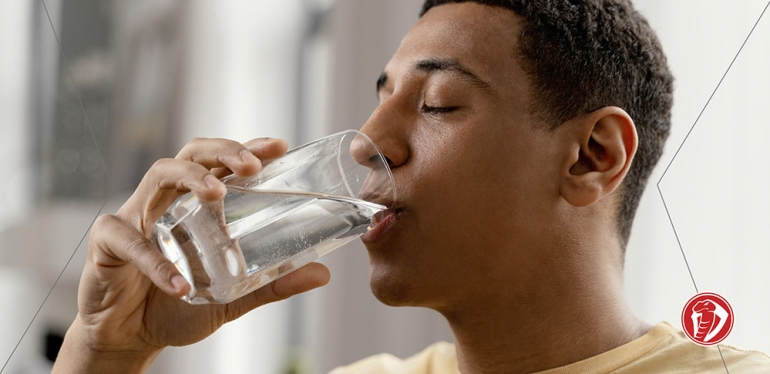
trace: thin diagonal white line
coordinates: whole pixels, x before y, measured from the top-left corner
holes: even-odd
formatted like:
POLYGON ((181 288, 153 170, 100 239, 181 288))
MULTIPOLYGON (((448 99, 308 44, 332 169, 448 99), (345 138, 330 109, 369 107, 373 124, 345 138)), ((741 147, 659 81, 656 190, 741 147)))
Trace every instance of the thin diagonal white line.
POLYGON ((721 348, 718 344, 717 347, 717 348, 719 352, 721 359, 725 369, 726 373, 729 374, 729 372, 728 368, 724 359, 724 357, 722 353, 721 348))
POLYGON ((766 11, 770 5, 770 0, 765 7, 745 39, 723 75, 707 101, 688 132, 661 176, 657 184, 658 186, 663 179, 684 145, 703 114, 709 105, 713 97, 720 87, 726 76, 729 72, 749 39, 753 33, 757 25, 758 25, 766 11))
POLYGON ((97 217, 101 214, 109 198, 112 187, 112 180, 109 173, 105 159, 94 132, 89 118, 71 72, 59 38, 44 0, 40 0, 50 25, 51 29, 56 41, 63 62, 63 66, 67 72, 75 94, 77 98, 84 116, 85 122, 90 132, 101 161, 108 183, 108 189, 104 200, 102 204, 67 261, 31 320, 3 366, 0 370, 0 374, 3 372, 36 319, 48 299, 74 257, 78 249, 84 241, 97 217))
MULTIPOLYGON (((770 5, 769 0, 762 12, 744 40, 740 47, 702 109, 693 124, 690 128, 682 142, 677 149, 674 155, 664 171, 656 185, 670 223, 675 236, 683 258, 687 267, 692 282, 697 294, 698 288, 682 245, 680 240, 660 186, 660 184, 678 155, 684 145, 705 111, 727 75, 748 41, 770 5)), ((717 346, 723 364, 727 373, 730 374, 720 348, 717 346)))
POLYGON ((677 242, 687 267, 696 292, 698 292, 697 286, 677 232, 672 218, 666 203, 660 184, 666 175, 669 169, 677 157, 679 153, 710 103, 715 94, 718 90, 749 39, 770 5, 770 0, 766 5, 762 12, 745 39, 712 93, 691 127, 669 163, 665 169, 663 174, 660 178, 656 185, 670 223, 674 232, 677 242))
POLYGON ((49 290, 46 296, 36 312, 9 356, 2 368, 0 368, 0 373, 2 373, 8 364, 24 338, 39 314, 48 298, 52 294, 53 290, 77 252, 77 250, 86 238, 91 227, 103 209, 107 202, 107 200, 105 199, 95 216, 90 223, 89 227, 83 235, 69 258, 56 279, 53 285, 49 290))

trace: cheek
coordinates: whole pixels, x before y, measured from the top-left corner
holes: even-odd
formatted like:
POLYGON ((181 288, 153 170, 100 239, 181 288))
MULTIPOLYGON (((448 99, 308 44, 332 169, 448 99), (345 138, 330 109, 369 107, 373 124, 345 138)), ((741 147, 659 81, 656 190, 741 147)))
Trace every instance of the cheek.
POLYGON ((547 192, 543 187, 544 172, 541 166, 542 146, 534 139, 528 139, 525 134, 515 134, 469 126, 469 131, 448 132, 442 136, 424 136, 430 143, 415 147, 416 168, 412 179, 414 196, 421 207, 420 215, 424 224, 430 226, 431 239, 443 242, 450 241, 455 244, 486 241, 486 236, 492 236, 505 240, 514 235, 523 235, 528 222, 542 214, 543 194, 547 192))
POLYGON ((412 181, 412 188, 425 220, 431 224, 433 230, 441 232, 444 238, 456 238, 458 232, 470 230, 480 230, 485 226, 489 227, 491 223, 504 224, 498 216, 507 217, 506 209, 517 204, 516 165, 506 165, 500 162, 500 150, 493 144, 487 141, 486 146, 481 146, 483 139, 474 139, 468 134, 459 134, 455 136, 434 137, 430 146, 420 148, 415 154, 416 166, 412 181))

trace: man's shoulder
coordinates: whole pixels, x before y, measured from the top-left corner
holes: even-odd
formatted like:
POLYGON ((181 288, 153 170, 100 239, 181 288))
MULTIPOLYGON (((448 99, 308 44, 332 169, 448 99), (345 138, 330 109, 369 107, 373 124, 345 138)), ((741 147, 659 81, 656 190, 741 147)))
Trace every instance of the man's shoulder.
POLYGON ((446 342, 438 342, 429 346, 419 353, 406 359, 402 359, 390 354, 378 354, 346 366, 337 368, 331 371, 330 374, 355 374, 362 373, 381 374, 394 373, 415 374, 444 373, 450 374, 454 373, 458 373, 456 353, 454 345, 446 342))
POLYGON ((770 357, 765 353, 753 350, 744 350, 728 345, 721 345, 720 347, 722 355, 725 357, 725 361, 729 370, 742 373, 770 373, 770 357))
MULTIPOLYGON (((759 351, 745 350, 724 344, 710 347, 699 346, 688 339, 682 331, 667 323, 660 323, 644 336, 625 345, 586 360, 543 372, 548 374, 581 372, 588 373, 640 373, 654 372, 677 373, 724 373, 726 365, 730 372, 751 373, 770 373, 770 356, 759 351)), ((421 352, 406 359, 401 359, 390 354, 378 354, 349 365, 335 369, 329 374, 356 374, 360 373, 383 374, 395 373, 414 374, 444 373, 451 374, 459 373, 455 348, 453 344, 440 342, 427 347, 421 352)))
POLYGON ((725 366, 730 372, 751 373, 770 373, 770 355, 757 351, 740 349, 730 345, 722 344, 715 346, 700 346, 689 340, 682 331, 666 323, 667 336, 663 339, 652 349, 638 359, 619 369, 617 373, 636 372, 643 370, 661 370, 665 372, 725 373, 725 366))
POLYGON ((707 373, 724 374, 726 365, 730 372, 745 373, 770 373, 770 358, 762 352, 743 350, 727 345, 722 345, 718 348, 699 346, 688 339, 682 331, 668 323, 662 321, 642 336, 628 343, 588 359, 542 372, 539 374, 566 374, 579 373, 602 374, 612 373, 617 374, 648 373, 707 373))

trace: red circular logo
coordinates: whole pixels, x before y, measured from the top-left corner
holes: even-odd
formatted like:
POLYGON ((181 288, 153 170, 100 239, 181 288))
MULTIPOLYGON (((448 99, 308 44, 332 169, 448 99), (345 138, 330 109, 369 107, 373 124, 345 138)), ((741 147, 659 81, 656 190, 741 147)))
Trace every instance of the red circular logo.
POLYGON ((708 292, 704 292, 696 295, 687 302, 683 310, 681 319, 684 332, 692 341, 700 345, 709 346, 717 344, 721 342, 728 336, 732 329, 733 325, 733 311, 730 305, 725 298, 717 294, 708 292))

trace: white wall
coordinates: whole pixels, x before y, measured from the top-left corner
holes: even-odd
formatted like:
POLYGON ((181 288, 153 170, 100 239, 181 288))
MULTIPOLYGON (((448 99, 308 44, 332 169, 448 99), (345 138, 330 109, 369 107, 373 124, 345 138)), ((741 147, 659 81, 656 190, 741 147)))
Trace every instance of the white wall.
POLYGON ((194 137, 223 137, 244 141, 257 137, 273 136, 293 140, 295 136, 296 86, 299 44, 303 26, 300 1, 212 1, 197 0, 189 2, 188 29, 185 42, 185 88, 183 94, 183 128, 179 141, 184 142, 194 137))
MULTIPOLYGON (((15 225, 18 219, 28 215, 31 203, 30 182, 32 173, 29 150, 31 143, 30 115, 31 39, 32 3, 9 0, 0 0, 0 50, 4 52, 0 62, 0 158, 6 166, 3 181, 0 185, 0 233, 15 225)), ((39 343, 40 339, 29 339, 34 344, 17 345, 26 327, 18 322, 23 321, 28 323, 37 308, 33 302, 25 302, 24 298, 37 300, 41 291, 30 270, 8 266, 16 259, 7 243, 0 243, 0 253, 6 258, 0 258, 0 300, 12 300, 16 302, 0 304, 0 369, 4 366, 14 350, 17 356, 24 358, 8 365, 8 370, 19 370, 29 368, 28 362, 34 359, 36 354, 34 343, 39 343)))
MULTIPOLYGON (((767 186, 770 181, 770 148, 766 144, 770 130, 770 32, 770 14, 766 14, 756 29, 660 185, 699 291, 717 292, 728 299, 736 313, 734 329, 726 344, 770 352, 770 322, 766 317, 770 311, 770 301, 766 294, 770 281, 770 273, 766 271, 770 258, 770 241, 765 234, 770 223, 770 199, 767 194, 767 186)), ((627 254, 626 269, 626 290, 633 309, 648 321, 667 320, 678 326, 682 309, 695 290, 655 185, 714 90, 767 3, 763 0, 747 0, 739 2, 689 0, 685 1, 639 0, 637 6, 657 31, 676 79, 672 134, 640 207, 627 254)))
POLYGON ((0 123, 0 157, 9 167, 8 173, 4 177, 4 183, 0 184, 0 201, 2 205, 0 212, 0 231, 15 221, 17 215, 24 214, 31 198, 28 187, 31 172, 29 152, 32 131, 29 121, 30 108, 31 56, 32 38, 30 32, 33 6, 27 1, 0 0, 0 51, 3 51, 3 57, 0 61, 0 112, 2 116, 0 123))

